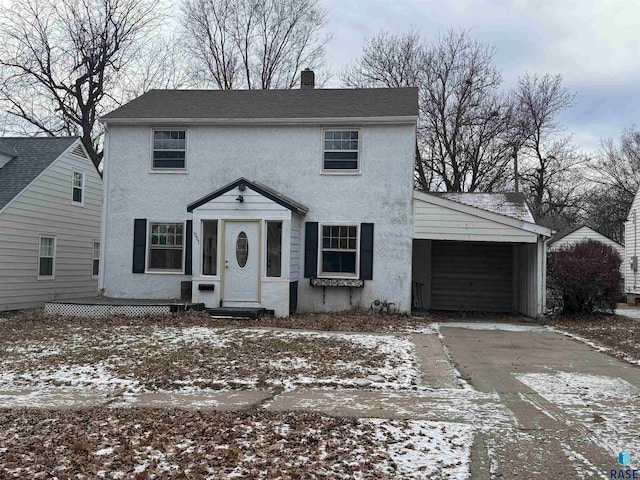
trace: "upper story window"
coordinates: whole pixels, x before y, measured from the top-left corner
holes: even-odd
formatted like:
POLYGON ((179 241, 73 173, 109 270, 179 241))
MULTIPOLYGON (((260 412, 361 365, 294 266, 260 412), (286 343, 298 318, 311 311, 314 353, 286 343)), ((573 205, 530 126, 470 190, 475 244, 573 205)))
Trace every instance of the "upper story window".
POLYGON ((77 171, 73 171, 72 178, 72 204, 83 205, 84 195, 84 173, 77 171))
POLYGON ((184 169, 186 157, 186 130, 153 130, 153 154, 152 165, 153 169, 184 169))
POLYGON ((325 171, 348 172, 359 171, 359 130, 355 129, 326 129, 324 133, 323 170, 325 171))

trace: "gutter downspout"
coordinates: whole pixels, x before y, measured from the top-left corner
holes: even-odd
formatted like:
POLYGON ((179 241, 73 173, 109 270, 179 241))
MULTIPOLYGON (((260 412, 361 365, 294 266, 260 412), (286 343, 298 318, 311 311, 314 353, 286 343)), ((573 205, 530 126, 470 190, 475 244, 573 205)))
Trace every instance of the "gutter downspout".
POLYGON ((106 266, 106 248, 108 207, 109 187, 108 161, 109 155, 109 144, 110 140, 109 133, 108 124, 104 122, 105 136, 103 150, 103 165, 102 202, 101 223, 100 246, 100 257, 98 283, 99 296, 103 296, 105 287, 104 282, 106 266))

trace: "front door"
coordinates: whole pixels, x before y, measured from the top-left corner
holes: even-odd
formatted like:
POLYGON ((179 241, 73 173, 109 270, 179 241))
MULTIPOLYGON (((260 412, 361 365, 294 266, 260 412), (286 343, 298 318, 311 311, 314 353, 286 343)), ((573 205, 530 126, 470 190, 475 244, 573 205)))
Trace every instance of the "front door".
POLYGON ((223 306, 257 306, 259 299, 260 256, 259 252, 260 240, 260 230, 258 221, 225 221, 225 250, 223 296, 223 306))

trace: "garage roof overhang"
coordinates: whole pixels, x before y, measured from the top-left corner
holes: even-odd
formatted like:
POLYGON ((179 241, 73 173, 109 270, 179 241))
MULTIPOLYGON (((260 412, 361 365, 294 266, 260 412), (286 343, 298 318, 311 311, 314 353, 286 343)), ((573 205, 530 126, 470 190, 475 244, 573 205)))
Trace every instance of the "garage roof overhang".
POLYGON ((522 243, 537 243, 539 235, 545 238, 551 237, 552 230, 540 225, 457 202, 423 192, 415 191, 413 199, 414 227, 414 239, 469 241, 480 241, 522 243))

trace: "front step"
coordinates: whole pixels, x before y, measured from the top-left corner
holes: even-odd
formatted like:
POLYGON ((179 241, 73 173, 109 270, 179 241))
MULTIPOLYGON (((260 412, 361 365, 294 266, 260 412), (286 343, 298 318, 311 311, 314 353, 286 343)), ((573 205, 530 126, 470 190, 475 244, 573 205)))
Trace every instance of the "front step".
POLYGON ((219 307, 217 308, 207 308, 204 310, 212 316, 212 317, 221 318, 248 319, 255 320, 265 316, 273 316, 275 311, 262 308, 240 307, 219 307))

